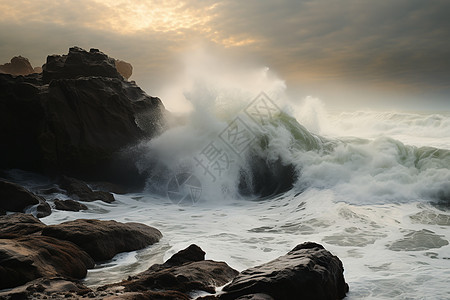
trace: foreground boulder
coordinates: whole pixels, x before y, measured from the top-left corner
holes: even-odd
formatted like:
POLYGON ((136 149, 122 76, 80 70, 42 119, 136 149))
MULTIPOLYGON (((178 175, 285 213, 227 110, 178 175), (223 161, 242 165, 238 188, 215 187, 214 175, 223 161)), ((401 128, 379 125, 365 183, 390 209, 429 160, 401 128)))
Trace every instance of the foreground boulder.
POLYGON ((35 233, 39 233, 47 226, 39 220, 30 214, 18 213, 15 214, 6 215, 0 217, 0 239, 8 238, 21 237, 35 233))
POLYGON ((17 286, 37 278, 44 277, 62 276, 73 279, 81 279, 85 277, 88 269, 94 267, 94 262, 88 254, 72 243, 67 241, 62 241, 51 237, 39 236, 27 236, 15 239, 0 239, 0 289, 8 288, 17 286))
POLYGON ((92 290, 80 283, 66 278, 57 276, 58 277, 42 278, 38 278, 18 287, 4 291, 0 291, 0 299, 48 299, 51 293, 53 299, 61 299, 65 298, 74 299, 78 299, 82 296, 92 292, 92 290))
MULTIPOLYGON (((77 299, 87 297, 97 299, 162 299, 171 300, 190 299, 193 292, 203 291, 211 294, 198 298, 206 300, 217 299, 258 300, 309 299, 343 299, 349 287, 344 281, 342 264, 338 258, 316 243, 304 243, 296 247, 287 254, 266 264, 246 270, 240 273, 230 267, 226 263, 204 260, 205 252, 196 245, 192 245, 174 255, 163 264, 155 264, 147 270, 119 283, 110 284, 91 289, 74 280, 73 273, 69 273, 70 278, 57 276, 38 279, 6 292, 0 292, 0 299, 9 299, 13 296, 17 299, 36 298, 60 298, 77 299), (216 289, 231 281, 223 288, 223 292, 216 293, 216 289)), ((32 277, 34 269, 25 269, 31 274, 28 278, 32 277)), ((17 268, 13 272, 18 272, 23 269, 17 268)), ((0 264, 0 275, 2 271, 3 265, 0 264)), ((55 270, 50 269, 51 275, 55 270)), ((30 235, 27 239, 34 238, 30 235)))
POLYGON ((124 287, 123 292, 161 291, 174 293, 175 292, 184 294, 184 298, 166 298, 169 299, 190 299, 187 294, 190 292, 198 290, 214 293, 216 288, 225 284, 234 278, 239 273, 223 262, 218 262, 204 259, 205 253, 201 248, 196 245, 191 245, 187 248, 179 252, 163 264, 157 264, 152 266, 147 270, 120 283, 106 286, 103 290, 113 290, 119 287, 124 287))
POLYGON ((96 261, 108 260, 112 258, 117 254, 123 252, 138 250, 158 242, 162 236, 160 231, 152 227, 138 223, 121 223, 114 221, 103 221, 99 220, 77 219, 79 220, 70 221, 55 225, 48 226, 43 229, 42 235, 53 237, 58 239, 70 241, 77 245, 85 251, 96 261))
POLYGON ((116 69, 114 60, 95 48, 88 51, 75 47, 70 49, 67 55, 54 55, 48 57, 42 73, 16 77, 8 74, 0 74, 0 139, 3 143, 0 149, 0 168, 16 168, 50 174, 64 174, 88 180, 107 181, 118 183, 131 184, 138 182, 139 173, 122 149, 135 144, 141 139, 152 137, 160 133, 164 125, 164 116, 165 110, 159 98, 149 96, 134 83, 126 81, 116 69))
POLYGON ((348 291, 348 286, 344 279, 342 262, 335 256, 318 244, 309 242, 297 246, 285 255, 263 265, 248 269, 242 272, 229 284, 223 288, 224 293, 218 297, 225 300, 232 299, 253 299, 246 296, 261 293, 278 300, 305 299, 343 299, 348 291))

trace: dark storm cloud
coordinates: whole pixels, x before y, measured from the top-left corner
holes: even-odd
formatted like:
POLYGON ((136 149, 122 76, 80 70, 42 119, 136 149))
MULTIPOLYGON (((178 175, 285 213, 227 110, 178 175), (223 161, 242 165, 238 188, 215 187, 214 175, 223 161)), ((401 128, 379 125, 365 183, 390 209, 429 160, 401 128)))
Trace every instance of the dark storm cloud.
POLYGON ((325 77, 341 77, 351 80, 363 78, 377 82, 383 82, 387 80, 398 80, 405 83, 418 83, 442 86, 448 84, 450 69, 450 61, 448 57, 450 50, 450 19, 447 15, 450 11, 450 2, 446 1, 286 1, 262 1, 228 2, 216 8, 220 10, 215 21, 222 34, 234 35, 244 32, 259 41, 255 49, 267 62, 276 61, 278 69, 293 73, 300 72, 306 68, 306 72, 318 73, 325 77))

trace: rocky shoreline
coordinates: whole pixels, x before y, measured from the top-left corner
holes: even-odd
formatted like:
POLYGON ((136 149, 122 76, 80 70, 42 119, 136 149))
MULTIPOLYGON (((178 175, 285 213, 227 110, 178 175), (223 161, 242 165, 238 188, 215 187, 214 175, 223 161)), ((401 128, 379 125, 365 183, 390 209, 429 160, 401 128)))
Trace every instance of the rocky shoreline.
POLYGON ((117 254, 126 251, 138 250, 158 242, 162 235, 159 230, 143 224, 81 219, 48 226, 29 214, 17 213, 0 216, 0 290, 0 299, 36 299, 59 298, 77 299, 84 298, 109 299, 191 299, 194 294, 204 294, 201 299, 343 299, 349 288, 344 279, 342 262, 319 244, 309 242, 298 245, 285 255, 265 264, 239 272, 224 263, 205 259, 205 253, 198 245, 193 245, 175 254, 163 264, 155 264, 145 271, 120 282, 101 286, 94 289, 85 286, 82 282, 88 270, 94 267, 95 263, 111 259, 117 254), (223 286, 220 292, 216 291, 223 286))
MULTIPOLYGON (((342 261, 318 244, 310 242, 297 245, 285 255, 265 264, 239 272, 224 263, 205 259, 205 253, 198 245, 192 245, 174 255, 164 263, 151 266, 148 270, 118 282, 94 288, 84 285, 82 280, 95 264, 109 260, 119 253, 142 249, 158 242, 163 234, 157 229, 140 223, 120 223, 113 220, 106 221, 79 219, 55 225, 46 225, 38 219, 50 215, 53 209, 72 211, 87 210, 83 202, 100 201, 111 203, 115 201, 114 195, 141 188, 147 175, 136 168, 129 153, 122 151, 137 144, 140 140, 155 137, 164 130, 168 114, 160 99, 149 96, 134 83, 127 80, 131 75, 132 67, 123 62, 113 59, 96 49, 88 51, 73 46, 67 55, 51 55, 40 73, 29 66, 21 68, 29 71, 27 75, 21 71, 15 75, 0 73, 0 138, 4 144, 0 149, 0 299, 94 298, 99 299, 289 299, 340 299, 345 297, 349 287, 344 281, 342 261), (11 169, 19 169, 45 176, 52 183, 31 191, 18 184, 10 174, 11 169), (56 199, 57 194, 65 194, 67 199, 56 199)), ((12 60, 6 69, 13 68, 12 63, 24 63, 23 58, 12 60)))

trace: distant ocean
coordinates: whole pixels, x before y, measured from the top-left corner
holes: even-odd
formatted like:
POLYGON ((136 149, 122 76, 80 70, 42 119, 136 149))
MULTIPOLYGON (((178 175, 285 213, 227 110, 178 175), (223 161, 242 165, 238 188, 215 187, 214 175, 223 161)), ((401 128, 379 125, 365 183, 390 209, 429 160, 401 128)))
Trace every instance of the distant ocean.
POLYGON ((150 175, 147 187, 142 193, 115 195, 117 201, 110 204, 101 202, 85 203, 89 210, 76 213, 56 210, 41 221, 51 224, 79 218, 111 219, 144 223, 160 229, 164 236, 160 242, 144 250, 119 255, 89 271, 85 283, 93 286, 118 281, 164 260, 194 242, 206 251, 208 259, 221 260, 240 271, 279 257, 303 241, 314 241, 322 244, 343 261, 346 279, 350 286, 349 299, 450 299, 450 112, 383 112, 377 111, 331 112, 311 108, 293 113, 284 113, 267 97, 269 102, 254 102, 230 112, 194 114, 156 139, 142 143, 138 148, 137 164, 150 175), (296 174, 292 189, 259 199, 248 194, 239 197, 239 184, 243 181, 252 186, 250 166, 256 154, 265 157, 266 162, 293 166, 296 174))

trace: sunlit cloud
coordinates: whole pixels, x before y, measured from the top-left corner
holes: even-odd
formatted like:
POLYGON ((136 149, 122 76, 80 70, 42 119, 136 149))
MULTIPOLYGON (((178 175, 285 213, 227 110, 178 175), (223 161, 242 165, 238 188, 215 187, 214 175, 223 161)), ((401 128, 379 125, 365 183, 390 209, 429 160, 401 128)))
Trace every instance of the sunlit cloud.
POLYGON ((406 0, 390 1, 368 1, 350 0, 344 5, 333 0, 300 1, 296 0, 262 1, 229 1, 197 0, 168 1, 146 0, 79 0, 75 1, 31 0, 0 1, 0 52, 4 63, 14 55, 21 54, 36 60, 45 58, 47 54, 65 52, 69 46, 97 47, 111 55, 130 60, 135 66, 135 79, 141 79, 147 82, 162 80, 161 73, 177 72, 176 60, 194 44, 201 43, 212 45, 211 49, 219 49, 219 55, 230 55, 243 61, 254 60, 276 72, 290 84, 310 85, 312 94, 322 86, 344 82, 360 86, 368 85, 386 90, 408 90, 415 94, 437 93, 442 97, 448 93, 450 78, 449 42, 450 28, 450 2, 445 0, 415 1, 406 0))

